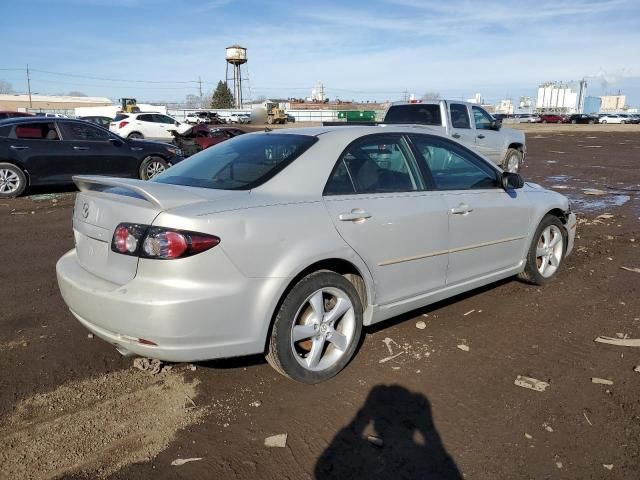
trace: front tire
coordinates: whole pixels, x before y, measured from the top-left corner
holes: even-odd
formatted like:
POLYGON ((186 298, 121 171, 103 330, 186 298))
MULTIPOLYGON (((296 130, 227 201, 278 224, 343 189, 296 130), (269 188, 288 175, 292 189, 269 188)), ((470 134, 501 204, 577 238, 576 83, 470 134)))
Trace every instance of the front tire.
POLYGON ((503 165, 505 171, 512 173, 518 173, 520 169, 522 162, 523 158, 523 154, 520 150, 512 148, 508 148, 503 165))
POLYGON ((27 181, 26 176, 20 168, 12 164, 8 163, 0 162, 0 198, 15 198, 23 193, 27 185, 27 181))
POLYGON ((560 220, 555 216, 547 214, 542 220, 537 229, 527 255, 525 270, 519 275, 520 279, 532 284, 539 285, 543 285, 554 279, 558 272, 565 255, 566 247, 566 236, 564 232, 564 227, 560 220))
POLYGON ((353 284, 343 276, 331 271, 319 271, 306 276, 291 289, 282 302, 273 324, 267 348, 266 359, 274 369, 285 376, 302 383, 313 384, 324 381, 336 375, 349 363, 358 346, 362 331, 363 309, 361 300, 353 284))
POLYGON ((162 158, 157 156, 153 156, 145 159, 142 163, 139 170, 139 175, 140 179, 144 180, 148 180, 165 171, 169 166, 168 162, 167 162, 162 158))

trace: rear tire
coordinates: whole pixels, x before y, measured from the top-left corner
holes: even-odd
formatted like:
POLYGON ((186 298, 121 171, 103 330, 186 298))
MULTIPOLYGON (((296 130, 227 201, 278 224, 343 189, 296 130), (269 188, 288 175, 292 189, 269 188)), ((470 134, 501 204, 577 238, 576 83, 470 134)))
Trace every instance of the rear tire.
POLYGON ((127 138, 132 139, 143 139, 145 138, 143 134, 138 132, 133 132, 129 134, 127 138))
POLYGON ((139 175, 140 179, 144 180, 148 180, 165 171, 169 166, 168 162, 166 162, 163 158, 156 156, 152 156, 145 159, 142 163, 139 170, 139 175))
POLYGON ((27 186, 27 178, 23 171, 18 167, 9 163, 0 162, 0 198, 13 198, 17 197, 23 193, 27 186))
POLYGON ((564 227, 560 220, 555 216, 548 214, 541 221, 536 231, 534 236, 526 258, 525 270, 519 274, 519 278, 524 281, 536 285, 543 285, 553 280, 560 269, 566 250, 566 242, 567 240, 564 227))
POLYGON ((273 368, 283 375, 302 383, 313 384, 327 380, 341 371, 351 360, 358 346, 362 332, 363 310, 362 303, 354 285, 343 276, 331 271, 319 271, 306 276, 294 285, 283 300, 275 317, 267 347, 266 359, 273 368))

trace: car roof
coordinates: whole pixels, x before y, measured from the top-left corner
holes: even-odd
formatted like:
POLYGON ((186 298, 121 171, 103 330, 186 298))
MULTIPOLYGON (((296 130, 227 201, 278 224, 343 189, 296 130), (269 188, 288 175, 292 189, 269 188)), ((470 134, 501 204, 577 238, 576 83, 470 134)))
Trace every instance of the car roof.
POLYGON ((311 127, 307 127, 276 129, 271 130, 267 133, 275 133, 305 135, 325 138, 330 137, 337 140, 351 141, 363 136, 373 134, 396 133, 422 133, 439 136, 447 137, 440 127, 415 124, 382 124, 373 126, 362 126, 356 125, 311 127))

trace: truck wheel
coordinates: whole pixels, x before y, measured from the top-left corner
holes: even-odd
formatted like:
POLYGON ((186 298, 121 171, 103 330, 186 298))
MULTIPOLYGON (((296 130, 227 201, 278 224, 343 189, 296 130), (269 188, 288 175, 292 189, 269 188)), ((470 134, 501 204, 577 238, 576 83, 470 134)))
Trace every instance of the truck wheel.
POLYGON ((508 148, 503 165, 503 170, 507 172, 513 173, 517 173, 520 169, 523 158, 523 154, 520 150, 512 148, 508 148))
POLYGON ((165 171, 169 166, 167 162, 163 158, 156 156, 152 156, 146 158, 142 163, 139 170, 139 175, 140 179, 144 180, 148 180, 165 171))
POLYGON ((27 185, 26 176, 22 170, 13 164, 1 162, 0 165, 0 198, 15 198, 23 193, 27 185))

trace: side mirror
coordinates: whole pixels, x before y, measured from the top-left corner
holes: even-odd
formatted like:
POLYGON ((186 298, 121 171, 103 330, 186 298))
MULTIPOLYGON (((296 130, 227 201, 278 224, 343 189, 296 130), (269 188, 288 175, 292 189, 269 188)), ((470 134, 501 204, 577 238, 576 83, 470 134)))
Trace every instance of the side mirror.
POLYGON ((519 189, 524 186, 524 179, 520 174, 516 173, 507 172, 503 172, 501 179, 502 188, 507 191, 510 190, 519 189))
POLYGON ((498 119, 494 119, 490 124, 490 128, 491 130, 495 130, 497 131, 501 129, 502 124, 502 120, 498 119))

